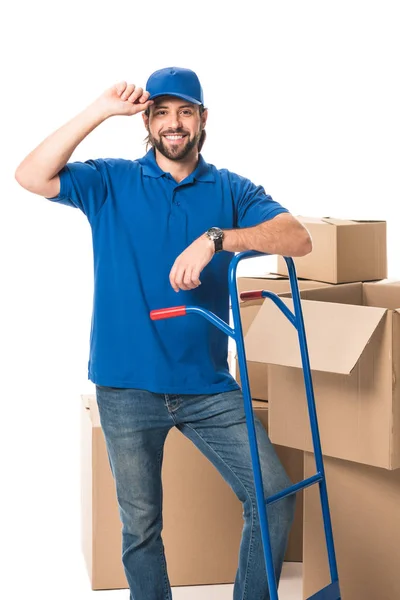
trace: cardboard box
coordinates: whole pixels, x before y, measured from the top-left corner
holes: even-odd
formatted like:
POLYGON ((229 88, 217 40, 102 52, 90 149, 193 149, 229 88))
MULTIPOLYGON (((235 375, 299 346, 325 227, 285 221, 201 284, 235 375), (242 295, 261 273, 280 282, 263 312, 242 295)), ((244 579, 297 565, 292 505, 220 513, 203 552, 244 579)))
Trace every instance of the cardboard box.
MULTIPOLYGON (((290 282, 287 276, 285 276, 267 273, 259 277, 237 277, 237 283, 238 293, 251 290, 267 290, 275 293, 279 295, 290 292, 290 282)), ((247 366, 252 398, 268 401, 268 389, 267 366, 268 365, 247 360, 247 366)), ((244 301, 240 307, 243 335, 245 336, 248 330, 264 300, 244 301)), ((315 281, 303 280, 298 280, 298 286, 300 290, 327 287, 328 284, 315 281)), ((237 357, 236 360, 236 379, 241 385, 240 372, 237 357)), ((267 335, 264 343, 268 343, 267 335)))
MULTIPOLYGON (((324 218, 297 217, 306 227, 310 233, 313 241, 313 251, 308 255, 294 259, 298 277, 332 283, 341 283, 362 281, 379 280, 387 277, 386 221, 361 221, 324 218)), ((282 257, 278 257, 277 273, 287 274, 286 262, 282 257)))
MULTIPOLYGON (((171 586, 233 583, 236 575, 239 547, 243 523, 241 503, 211 463, 176 429, 172 429, 166 439, 163 468, 164 501, 163 506, 164 527, 163 536, 171 586)), ((128 588, 121 560, 121 527, 114 485, 94 394, 82 396, 82 548, 93 590, 128 588)), ((288 561, 302 561, 302 498, 299 497, 286 555, 288 561)), ((303 474, 303 452, 276 447, 277 452, 292 482, 301 481, 303 474)), ((254 410, 266 428, 268 420, 268 408, 265 403, 254 402, 254 410)))
MULTIPOLYGON (((399 544, 400 536, 400 470, 390 471, 331 458, 324 458, 325 469, 342 600, 395 600, 400 598, 400 578, 399 574, 400 556, 399 544)), ((303 572, 303 598, 307 598, 330 583, 330 578, 319 496, 318 486, 313 486, 304 492, 304 549, 303 572)), ((316 473, 313 454, 305 453, 305 478, 316 473)))
MULTIPOLYGON (((384 282, 346 284, 301 292, 302 303, 323 452, 330 456, 388 469, 400 468, 400 310, 400 282, 384 282)), ((297 332, 280 311, 268 303, 264 303, 249 329, 246 339, 248 359, 273 365, 268 370, 270 410, 269 430, 271 439, 274 443, 313 452, 297 332), (259 331, 266 331, 270 343, 266 345, 259 331)), ((292 300, 283 298, 285 302, 292 308, 292 300)))

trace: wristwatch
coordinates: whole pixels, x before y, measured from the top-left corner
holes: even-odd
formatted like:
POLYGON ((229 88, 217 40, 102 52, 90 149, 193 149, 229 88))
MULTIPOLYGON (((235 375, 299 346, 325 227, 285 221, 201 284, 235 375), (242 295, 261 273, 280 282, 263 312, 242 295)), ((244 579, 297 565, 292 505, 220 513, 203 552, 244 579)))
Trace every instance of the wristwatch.
POLYGON ((216 227, 212 227, 206 231, 206 236, 215 243, 214 244, 215 253, 217 253, 223 250, 223 245, 224 233, 220 228, 216 227))

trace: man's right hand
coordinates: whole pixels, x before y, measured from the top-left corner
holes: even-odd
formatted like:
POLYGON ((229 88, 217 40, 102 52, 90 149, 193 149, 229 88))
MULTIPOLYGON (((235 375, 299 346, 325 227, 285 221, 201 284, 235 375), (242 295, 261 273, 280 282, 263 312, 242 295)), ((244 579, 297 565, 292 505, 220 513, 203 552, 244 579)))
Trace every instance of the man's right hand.
POLYGON ((121 82, 108 89, 96 100, 83 111, 48 137, 23 160, 16 170, 15 175, 16 179, 21 186, 30 191, 48 198, 58 196, 60 189, 60 180, 58 174, 68 161, 72 153, 78 145, 87 135, 108 118, 115 115, 125 115, 130 116, 146 110, 154 102, 148 100, 150 93, 141 88, 125 82, 121 82))
POLYGON ((103 115, 107 117, 122 115, 131 116, 144 111, 152 105, 154 101, 148 99, 150 94, 142 88, 126 82, 122 81, 107 89, 94 103, 103 115))

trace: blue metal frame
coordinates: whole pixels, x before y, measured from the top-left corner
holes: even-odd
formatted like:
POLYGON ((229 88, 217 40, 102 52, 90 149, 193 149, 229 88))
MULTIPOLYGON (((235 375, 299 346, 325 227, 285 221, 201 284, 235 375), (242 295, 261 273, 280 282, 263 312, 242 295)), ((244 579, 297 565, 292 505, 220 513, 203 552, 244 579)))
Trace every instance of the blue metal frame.
MULTIPOLYGON (((294 315, 276 294, 268 291, 263 291, 261 296, 271 299, 295 327, 298 334, 310 421, 317 473, 314 477, 305 480, 266 500, 268 504, 294 493, 315 483, 319 484, 320 495, 330 571, 332 584, 337 588, 337 594, 331 600, 340 600, 337 568, 327 490, 315 402, 304 324, 296 273, 293 259, 285 257, 288 270, 294 308, 294 315)), ((236 283, 236 274, 238 262, 243 259, 263 255, 257 252, 249 251, 240 253, 234 256, 230 264, 229 281, 229 287, 232 303, 232 310, 234 326, 234 338, 236 343, 242 386, 253 467, 264 552, 271 600, 278 600, 277 588, 273 566, 266 509, 264 502, 262 478, 259 461, 252 407, 252 401, 248 377, 244 343, 240 316, 239 301, 236 283)))
POLYGON ((238 358, 248 433, 258 509, 269 590, 271 600, 279 600, 273 564, 266 506, 317 483, 319 488, 331 579, 331 583, 307 600, 341 600, 340 591, 325 475, 309 358, 299 291, 294 263, 290 257, 284 257, 287 264, 294 308, 294 314, 277 295, 268 291, 262 291, 261 296, 272 300, 297 330, 299 342, 312 436, 317 473, 311 477, 296 484, 265 500, 257 443, 250 387, 249 383, 236 280, 236 274, 239 261, 256 256, 265 256, 265 254, 254 251, 247 251, 235 255, 231 260, 229 272, 229 288, 232 304, 234 328, 232 328, 221 319, 206 309, 194 306, 186 308, 186 313, 198 313, 235 340, 238 354, 238 358))

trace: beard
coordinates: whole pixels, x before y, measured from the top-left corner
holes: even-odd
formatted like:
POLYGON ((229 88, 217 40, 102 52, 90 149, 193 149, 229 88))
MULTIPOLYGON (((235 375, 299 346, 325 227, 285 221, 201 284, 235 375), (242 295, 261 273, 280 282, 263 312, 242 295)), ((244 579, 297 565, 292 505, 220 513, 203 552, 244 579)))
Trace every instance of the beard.
POLYGON ((149 131, 148 137, 149 141, 162 155, 171 160, 179 161, 187 157, 199 143, 203 129, 201 128, 199 132, 191 139, 183 130, 169 131, 161 135, 159 139, 155 138, 149 131), (164 142, 164 135, 172 135, 175 134, 186 135, 185 140, 182 145, 171 146, 164 142))

